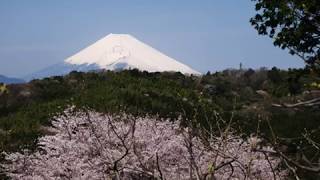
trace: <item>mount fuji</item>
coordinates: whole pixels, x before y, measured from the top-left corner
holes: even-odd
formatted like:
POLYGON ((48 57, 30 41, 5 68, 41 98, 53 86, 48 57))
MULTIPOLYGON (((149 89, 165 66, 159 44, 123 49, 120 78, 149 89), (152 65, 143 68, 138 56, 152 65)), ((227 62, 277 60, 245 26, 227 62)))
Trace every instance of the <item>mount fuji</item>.
POLYGON ((110 34, 103 38, 72 56, 66 59, 64 62, 53 65, 40 71, 25 77, 26 80, 30 80, 36 78, 40 78, 58 75, 63 75, 73 71, 86 71, 103 69, 108 70, 115 70, 132 69, 136 68, 143 71, 154 72, 174 71, 186 74, 192 74, 199 75, 200 73, 164 54, 128 34, 110 34))

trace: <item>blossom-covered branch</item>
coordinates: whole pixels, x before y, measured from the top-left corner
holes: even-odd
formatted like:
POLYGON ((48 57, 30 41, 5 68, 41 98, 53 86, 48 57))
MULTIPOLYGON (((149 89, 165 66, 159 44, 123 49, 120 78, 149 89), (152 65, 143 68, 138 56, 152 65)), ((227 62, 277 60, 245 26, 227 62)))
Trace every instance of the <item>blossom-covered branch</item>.
POLYGON ((13 179, 275 179, 283 179, 287 174, 287 170, 281 170, 279 166, 281 160, 266 153, 253 150, 257 148, 272 150, 272 147, 259 147, 259 138, 253 137, 247 140, 230 134, 225 137, 211 137, 204 142, 198 137, 193 134, 190 128, 181 127, 178 121, 172 122, 149 117, 137 118, 126 114, 116 115, 108 115, 90 111, 80 111, 75 112, 71 109, 67 109, 63 115, 55 117, 52 123, 51 134, 40 138, 38 151, 31 153, 15 153, 6 155, 7 163, 2 165, 7 175, 13 179))

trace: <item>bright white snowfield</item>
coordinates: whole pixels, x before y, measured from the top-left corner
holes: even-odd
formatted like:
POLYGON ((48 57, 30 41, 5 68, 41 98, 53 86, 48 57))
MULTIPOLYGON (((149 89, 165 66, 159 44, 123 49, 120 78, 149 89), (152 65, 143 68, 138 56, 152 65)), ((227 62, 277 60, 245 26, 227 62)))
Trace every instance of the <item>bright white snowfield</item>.
POLYGON ((66 59, 65 62, 70 64, 77 65, 85 65, 83 64, 92 65, 98 65, 102 69, 112 70, 123 69, 130 69, 136 68, 140 70, 144 70, 150 72, 177 71, 186 74, 200 74, 200 73, 181 63, 172 58, 171 58, 128 34, 110 34, 74 55, 66 59))

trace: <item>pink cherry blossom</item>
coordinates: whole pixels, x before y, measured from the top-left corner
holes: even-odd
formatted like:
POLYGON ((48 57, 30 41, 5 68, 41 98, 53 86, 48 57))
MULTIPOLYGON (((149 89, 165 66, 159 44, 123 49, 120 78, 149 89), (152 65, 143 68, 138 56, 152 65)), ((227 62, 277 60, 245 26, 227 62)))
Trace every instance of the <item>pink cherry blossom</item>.
MULTIPOLYGON (((39 138, 39 147, 37 151, 32 153, 27 152, 6 154, 7 163, 2 165, 7 175, 13 179, 40 179, 78 179, 83 180, 88 179, 92 180, 109 179, 166 179, 170 180, 199 179, 284 179, 288 173, 279 167, 281 160, 266 153, 255 151, 261 140, 256 137, 251 137, 247 140, 231 134, 220 137, 211 137, 205 141, 192 133, 191 129, 181 127, 178 121, 172 122, 149 117, 137 118, 126 114, 116 115, 102 114, 91 111, 81 111, 74 112, 72 108, 66 110, 63 115, 55 117, 52 123, 54 128, 50 128, 51 134, 39 138)), ((260 147, 267 150, 272 151, 272 147, 260 147)))

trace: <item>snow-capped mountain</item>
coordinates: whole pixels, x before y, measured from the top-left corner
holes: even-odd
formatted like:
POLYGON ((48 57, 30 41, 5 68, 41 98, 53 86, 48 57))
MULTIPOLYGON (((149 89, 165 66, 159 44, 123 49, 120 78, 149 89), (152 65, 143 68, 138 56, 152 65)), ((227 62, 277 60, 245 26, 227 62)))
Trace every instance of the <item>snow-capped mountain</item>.
POLYGON ((103 38, 72 56, 68 58, 63 62, 52 66, 31 75, 26 79, 40 78, 55 75, 62 75, 74 70, 81 71, 87 71, 101 69, 112 70, 131 69, 138 68, 136 69, 152 72, 175 71, 187 74, 200 74, 200 73, 160 52, 130 35, 126 34, 110 34, 103 38))

